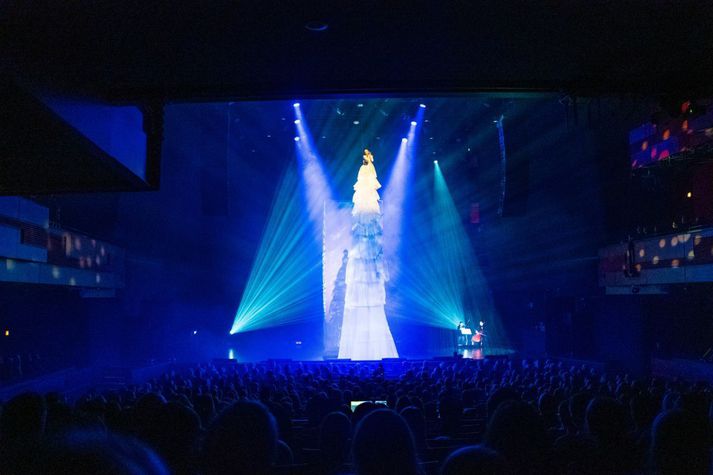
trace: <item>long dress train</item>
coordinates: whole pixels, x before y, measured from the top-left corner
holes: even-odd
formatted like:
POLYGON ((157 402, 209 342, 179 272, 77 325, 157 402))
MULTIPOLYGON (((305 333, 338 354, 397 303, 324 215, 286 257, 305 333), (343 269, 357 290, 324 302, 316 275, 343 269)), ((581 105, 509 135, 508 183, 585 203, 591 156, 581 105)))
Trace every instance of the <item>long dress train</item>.
POLYGON ((377 179, 376 171, 371 159, 365 159, 364 164, 360 167, 353 197, 354 206, 353 210, 352 243, 346 270, 346 290, 343 321, 339 349, 339 358, 350 358, 354 360, 375 360, 398 357, 396 347, 388 325, 384 309, 385 301, 385 271, 383 263, 382 226, 378 190, 381 186, 377 179))

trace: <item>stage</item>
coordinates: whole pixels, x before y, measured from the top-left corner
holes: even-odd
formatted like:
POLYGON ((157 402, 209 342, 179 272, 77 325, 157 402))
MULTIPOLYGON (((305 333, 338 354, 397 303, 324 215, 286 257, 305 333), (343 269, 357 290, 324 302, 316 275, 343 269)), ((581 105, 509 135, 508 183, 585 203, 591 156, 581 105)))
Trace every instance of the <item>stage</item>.
MULTIPOLYGON (((230 331, 233 355, 252 361, 268 358, 378 360, 393 358, 427 358, 452 355, 460 350, 456 328, 466 322, 476 334, 487 333, 482 352, 463 347, 468 357, 507 353, 509 346, 486 278, 474 249, 474 233, 480 229, 464 220, 464 211, 473 211, 461 205, 460 195, 467 186, 455 176, 448 177, 439 160, 428 157, 422 135, 432 118, 425 103, 406 101, 399 105, 399 114, 375 122, 368 132, 353 131, 346 144, 331 141, 314 117, 321 117, 322 104, 317 101, 293 102, 294 131, 293 144, 294 161, 290 163, 277 186, 266 225, 230 331), (358 148, 358 142, 369 146, 358 148)), ((393 105, 379 101, 367 101, 353 106, 378 112, 393 105)))

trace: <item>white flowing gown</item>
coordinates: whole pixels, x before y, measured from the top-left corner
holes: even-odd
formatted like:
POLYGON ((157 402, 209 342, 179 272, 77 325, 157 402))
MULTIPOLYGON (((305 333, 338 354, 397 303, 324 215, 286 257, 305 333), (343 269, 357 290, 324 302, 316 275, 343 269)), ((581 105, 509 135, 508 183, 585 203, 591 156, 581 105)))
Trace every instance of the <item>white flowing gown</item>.
POLYGON ((372 162, 369 160, 360 167, 353 197, 353 211, 352 244, 345 275, 346 291, 344 312, 338 357, 356 360, 374 360, 399 357, 388 325, 384 309, 385 301, 385 274, 382 251, 382 229, 378 190, 381 186, 377 179, 376 171, 372 162))

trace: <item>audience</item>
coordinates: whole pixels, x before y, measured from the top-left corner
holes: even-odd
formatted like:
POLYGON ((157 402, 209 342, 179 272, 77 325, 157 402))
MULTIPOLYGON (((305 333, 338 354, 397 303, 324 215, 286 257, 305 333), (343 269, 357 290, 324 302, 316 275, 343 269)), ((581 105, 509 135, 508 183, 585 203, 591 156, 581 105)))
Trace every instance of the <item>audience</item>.
POLYGON ((485 446, 502 455, 507 461, 512 473, 549 473, 548 466, 550 455, 550 444, 541 418, 531 404, 520 401, 509 400, 502 403, 497 407, 488 424, 484 439, 485 446))
POLYGON ((226 475, 231 474, 260 475, 269 473, 272 466, 276 460, 278 448, 277 428, 274 418, 262 403, 251 401, 240 401, 233 404, 218 415, 209 428, 205 437, 203 459, 206 475, 226 475))
POLYGON ((409 406, 404 408, 400 413, 409 427, 413 436, 417 452, 421 458, 426 455, 428 446, 427 442, 426 421, 421 410, 417 407, 413 406, 409 406))
POLYGON ((711 446, 709 426, 708 422, 695 417, 693 413, 680 409, 672 409, 659 414, 654 423, 652 436, 651 453, 652 462, 655 473, 662 475, 697 474, 709 474, 711 467, 711 446))
POLYGON ((0 441, 4 446, 8 444, 20 443, 41 438, 45 430, 47 415, 47 408, 45 399, 38 394, 32 393, 26 393, 16 397, 8 402, 2 409, 2 413, 0 413, 0 441))
POLYGON ((79 475, 109 474, 114 475, 169 475, 169 470, 155 454, 139 440, 92 431, 73 431, 47 443, 19 473, 27 474, 64 475, 68 474, 79 475))
POLYGON ((334 475, 339 473, 348 460, 350 449, 352 425, 348 416, 341 412, 333 412, 325 416, 320 425, 319 443, 320 455, 321 459, 320 468, 324 475, 334 475))
POLYGON ((393 474, 412 475, 420 474, 415 445, 409 428, 404 419, 394 411, 387 409, 378 409, 371 412, 362 419, 355 429, 352 451, 353 455, 355 470, 358 475, 389 475, 393 474))
POLYGON ((655 474, 709 473, 711 468, 711 387, 707 384, 602 373, 586 366, 569 366, 557 361, 459 360, 393 363, 388 373, 382 364, 368 363, 205 364, 171 371, 147 383, 104 392, 92 391, 68 403, 60 393, 19 395, 0 406, 0 474, 39 473, 182 474, 189 475, 235 474, 406 475, 584 473, 655 474), (351 401, 367 401, 351 410, 351 401))
POLYGON ((586 423, 587 431, 595 443, 594 462, 599 472, 616 473, 627 473, 636 469, 634 445, 631 441, 631 430, 626 409, 623 404, 613 398, 603 397, 596 397, 589 403, 586 413, 586 423))
POLYGON ((446 459, 441 470, 441 475, 495 475, 510 474, 509 468, 503 457, 495 451, 481 446, 470 446, 456 450, 446 459))

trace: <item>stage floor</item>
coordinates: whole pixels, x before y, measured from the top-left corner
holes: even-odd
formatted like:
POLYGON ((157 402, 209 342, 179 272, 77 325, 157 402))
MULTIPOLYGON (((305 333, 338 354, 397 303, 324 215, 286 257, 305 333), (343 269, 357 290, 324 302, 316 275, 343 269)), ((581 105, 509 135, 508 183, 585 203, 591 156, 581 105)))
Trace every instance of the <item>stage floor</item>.
POLYGON ((486 348, 484 349, 472 347, 466 348, 461 348, 457 351, 466 359, 483 359, 489 356, 495 356, 510 355, 515 353, 515 351, 511 349, 503 348, 486 348))

